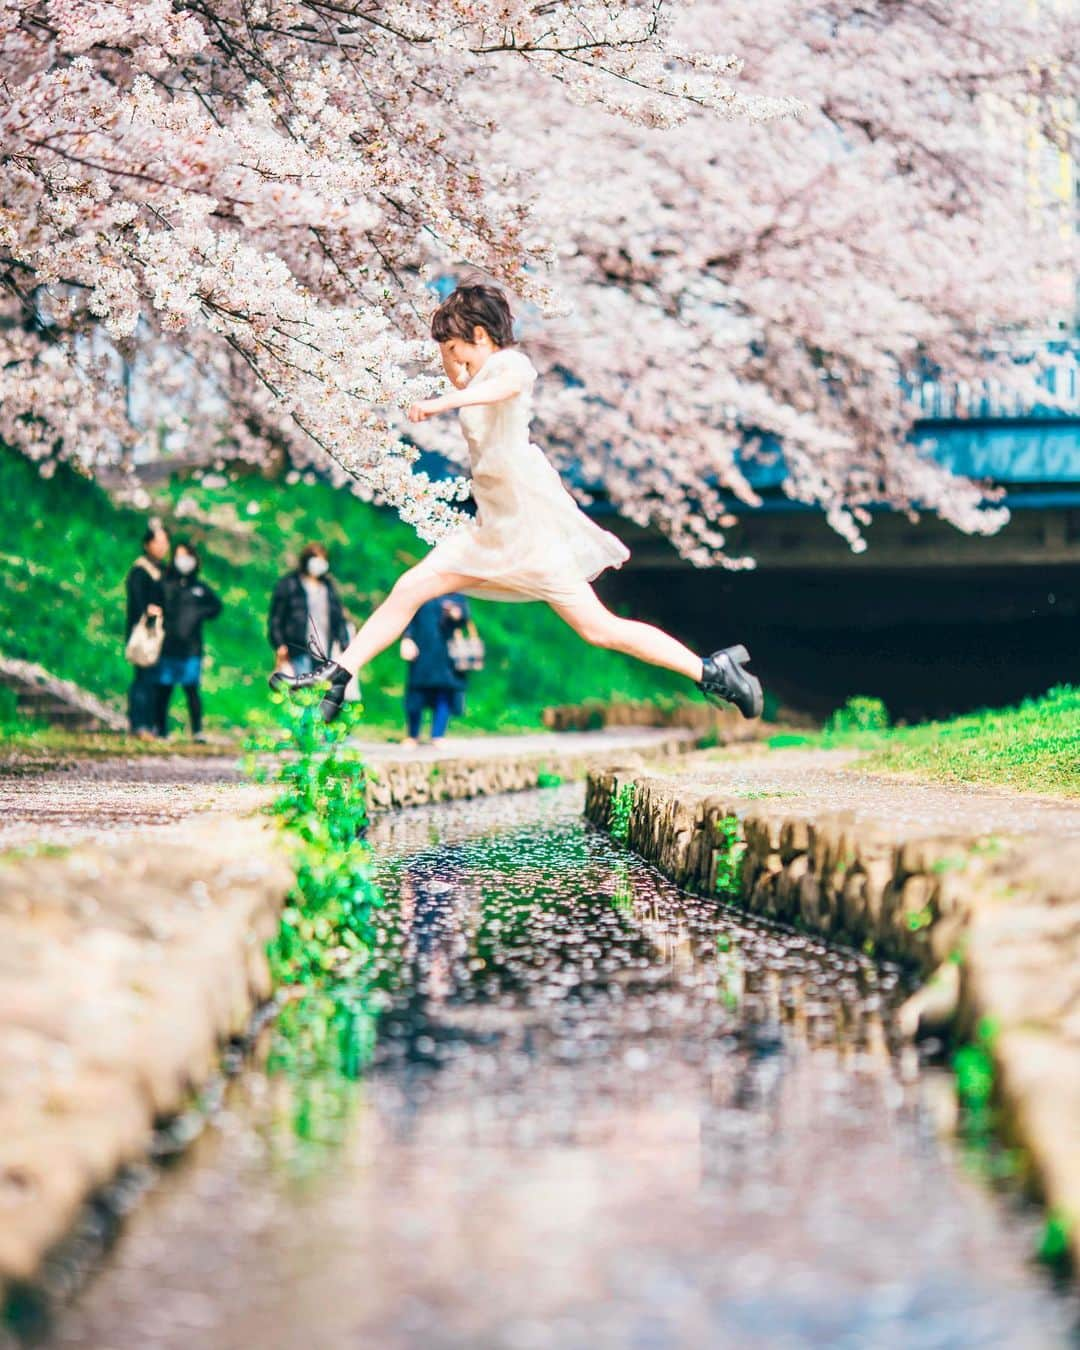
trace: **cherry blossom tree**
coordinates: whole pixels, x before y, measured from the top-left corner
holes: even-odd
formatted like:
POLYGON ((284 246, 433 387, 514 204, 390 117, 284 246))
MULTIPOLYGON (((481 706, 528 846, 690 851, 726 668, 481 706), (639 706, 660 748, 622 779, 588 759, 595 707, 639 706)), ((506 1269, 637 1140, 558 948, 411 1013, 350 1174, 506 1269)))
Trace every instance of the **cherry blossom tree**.
POLYGON ((500 280, 519 297, 531 352, 554 369, 540 403, 543 435, 633 519, 656 522, 694 562, 724 561, 724 491, 754 500, 735 453, 768 437, 783 441, 790 493, 819 504, 857 547, 867 505, 878 501, 937 510, 965 530, 997 526, 978 488, 950 478, 907 444, 912 412, 899 377, 932 368, 976 379, 1001 337, 1043 320, 1072 240, 1050 196, 1036 201, 1035 153, 1068 149, 1078 46, 1073 10, 1019 0, 833 0, 706 4, 328 0, 0 0, 2 179, 0 198, 0 437, 48 466, 62 456, 93 466, 161 446, 213 456, 326 463, 364 494, 392 504, 429 539, 454 520, 463 480, 428 481, 402 433, 401 409, 436 383, 426 329, 432 277, 471 270, 500 280))
POLYGON ((563 229, 560 272, 578 310, 572 323, 549 335, 550 352, 584 382, 545 405, 547 439, 562 445, 634 520, 659 523, 692 560, 705 564, 724 551, 724 489, 750 503, 756 500, 736 457, 782 442, 788 495, 822 506, 831 524, 861 550, 872 504, 936 511, 964 531, 993 532, 1006 518, 991 492, 953 476, 910 442, 914 393, 926 375, 973 384, 991 377, 1029 398, 1038 363, 1011 360, 1027 335, 1072 326, 1075 235, 1073 183, 1080 34, 1076 5, 1022 0, 829 0, 813 4, 760 0, 752 6, 723 2, 695 11, 697 26, 724 33, 746 61, 743 89, 792 89, 806 104, 801 118, 776 125, 713 127, 701 116, 662 133, 613 126, 589 109, 555 138, 535 131, 526 115, 501 125, 535 178, 544 173, 540 203, 553 238, 563 229), (595 173, 597 143, 610 174, 595 173))
POLYGON ((132 373, 145 404, 143 435, 183 428, 186 442, 259 458, 281 447, 300 460, 317 451, 431 535, 447 524, 464 483, 427 481, 395 428, 401 408, 432 389, 428 344, 423 345, 426 269, 463 257, 542 304, 551 245, 536 228, 521 171, 488 155, 501 107, 529 99, 581 109, 595 104, 633 125, 663 125, 698 109, 716 119, 769 118, 791 106, 731 89, 734 57, 675 45, 662 5, 475 3, 355 3, 350 0, 94 0, 4 1, 0 17, 5 85, 0 131, 4 145, 0 246, 5 291, 0 436, 36 458, 77 457, 89 465, 130 449, 141 434, 132 412, 132 373))

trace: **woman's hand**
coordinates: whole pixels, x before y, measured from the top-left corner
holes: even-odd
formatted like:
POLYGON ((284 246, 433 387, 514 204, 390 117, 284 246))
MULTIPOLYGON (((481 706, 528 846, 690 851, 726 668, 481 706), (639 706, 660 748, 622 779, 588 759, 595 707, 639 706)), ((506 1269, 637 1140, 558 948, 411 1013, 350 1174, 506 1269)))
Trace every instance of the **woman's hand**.
POLYGON ((419 648, 413 639, 406 637, 401 640, 400 649, 401 658, 407 662, 413 662, 419 657, 419 648))
POLYGON ((410 422, 419 423, 453 409, 456 405, 444 397, 421 401, 411 405, 407 414, 410 422))
POLYGON ((455 360, 450 354, 445 343, 440 345, 440 353, 444 370, 452 385, 457 389, 464 389, 469 383, 469 373, 466 367, 455 360))

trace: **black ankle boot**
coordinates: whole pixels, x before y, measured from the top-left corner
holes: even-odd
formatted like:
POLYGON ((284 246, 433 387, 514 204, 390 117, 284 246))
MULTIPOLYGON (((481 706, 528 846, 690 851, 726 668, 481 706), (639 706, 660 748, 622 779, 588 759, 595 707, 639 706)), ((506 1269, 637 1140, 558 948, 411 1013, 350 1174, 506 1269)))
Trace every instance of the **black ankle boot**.
POLYGON ((703 676, 698 686, 711 702, 725 701, 731 703, 747 718, 759 718, 763 709, 763 693, 760 681, 743 668, 750 658, 747 649, 741 645, 719 651, 703 659, 703 676))
POLYGON ((352 678, 352 674, 332 660, 328 659, 321 662, 309 673, 301 675, 291 675, 283 671, 275 671, 269 678, 270 687, 275 690, 303 690, 322 687, 325 691, 319 707, 323 720, 329 723, 335 720, 343 707, 346 689, 352 678))

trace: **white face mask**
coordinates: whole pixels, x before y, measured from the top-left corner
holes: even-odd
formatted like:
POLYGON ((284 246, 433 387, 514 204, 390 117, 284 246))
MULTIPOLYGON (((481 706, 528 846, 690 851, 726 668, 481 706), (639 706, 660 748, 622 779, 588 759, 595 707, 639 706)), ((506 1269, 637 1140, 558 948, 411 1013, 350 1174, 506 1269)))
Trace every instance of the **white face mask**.
POLYGON ((188 575, 195 571, 196 565, 196 559, 187 553, 174 558, 174 568, 182 575, 188 575))
POLYGON ((329 569, 329 565, 328 560, 317 555, 312 557, 308 560, 306 569, 309 575, 319 578, 326 574, 329 569))

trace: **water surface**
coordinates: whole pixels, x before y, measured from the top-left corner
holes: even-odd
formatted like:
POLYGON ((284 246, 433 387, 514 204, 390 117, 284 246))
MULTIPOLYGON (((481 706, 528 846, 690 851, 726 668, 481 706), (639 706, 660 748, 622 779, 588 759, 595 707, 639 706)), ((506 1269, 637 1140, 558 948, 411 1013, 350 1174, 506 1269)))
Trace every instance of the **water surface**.
POLYGON ((1069 1311, 1029 1263, 1035 1219, 964 1176, 954 1148, 939 1139, 928 1101, 946 1085, 893 1046, 889 1019, 903 992, 895 971, 687 896, 580 819, 580 792, 571 789, 406 811, 372 829, 388 908, 381 964, 387 994, 370 1068, 358 1083, 337 1073, 340 1056, 364 1058, 368 1024, 361 1012, 346 1038, 275 1040, 241 1072, 198 1144, 149 1191, 101 1272, 59 1323, 51 1344, 71 1350, 337 1350, 346 1347, 538 1350, 607 1347, 1046 1347, 1069 1344, 1069 1311))

